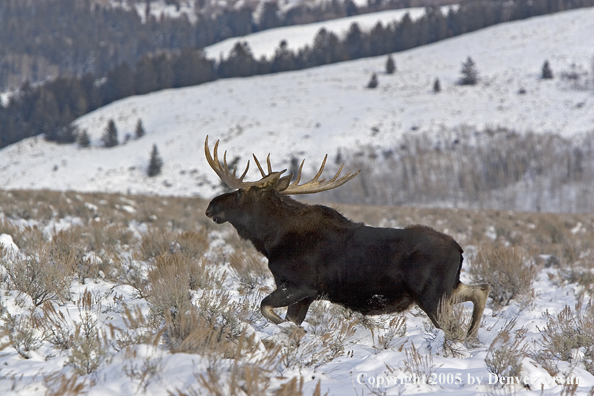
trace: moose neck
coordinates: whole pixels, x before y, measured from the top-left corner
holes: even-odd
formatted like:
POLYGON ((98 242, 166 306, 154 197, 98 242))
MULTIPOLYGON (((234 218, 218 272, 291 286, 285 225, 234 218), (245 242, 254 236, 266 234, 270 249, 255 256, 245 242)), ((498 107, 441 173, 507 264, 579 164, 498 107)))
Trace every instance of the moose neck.
POLYGON ((263 201, 243 218, 239 221, 230 221, 237 231, 241 238, 249 240, 259 252, 269 258, 272 249, 276 246, 283 235, 287 233, 289 223, 294 220, 295 212, 300 212, 308 206, 285 196, 277 196, 275 199, 263 201))

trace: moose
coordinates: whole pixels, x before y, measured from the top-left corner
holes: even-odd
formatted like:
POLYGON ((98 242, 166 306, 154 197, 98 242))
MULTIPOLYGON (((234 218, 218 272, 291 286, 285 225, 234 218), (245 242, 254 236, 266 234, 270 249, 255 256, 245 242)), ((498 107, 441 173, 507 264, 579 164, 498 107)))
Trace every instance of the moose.
POLYGON ((424 225, 413 225, 401 229, 372 227, 350 221, 337 211, 326 206, 305 204, 292 199, 289 195, 310 194, 337 188, 360 174, 348 172, 340 178, 344 163, 331 180, 320 179, 326 163, 327 154, 319 170, 312 180, 300 185, 303 161, 292 183, 292 174, 281 176, 285 171, 272 172, 269 153, 267 160, 268 173, 264 171, 255 155, 254 159, 262 176, 261 180, 251 182, 243 181, 249 169, 249 160, 242 176, 236 176, 237 166, 230 174, 225 152, 222 165, 218 158, 218 140, 211 155, 207 136, 205 142, 205 155, 210 166, 223 182, 234 191, 217 196, 209 204, 205 214, 217 224, 229 222, 236 230, 241 238, 249 240, 258 251, 266 257, 277 288, 261 302, 261 314, 270 321, 279 324, 286 321, 274 312, 274 308, 287 307, 286 319, 299 325, 304 321, 309 307, 317 299, 324 299, 366 315, 384 314, 404 311, 415 303, 426 313, 433 324, 439 329, 438 314, 440 300, 450 304, 468 301, 473 303, 472 320, 466 336, 476 338, 480 322, 490 289, 489 284, 467 285, 460 282, 460 272, 463 260, 463 250, 453 238, 424 225))

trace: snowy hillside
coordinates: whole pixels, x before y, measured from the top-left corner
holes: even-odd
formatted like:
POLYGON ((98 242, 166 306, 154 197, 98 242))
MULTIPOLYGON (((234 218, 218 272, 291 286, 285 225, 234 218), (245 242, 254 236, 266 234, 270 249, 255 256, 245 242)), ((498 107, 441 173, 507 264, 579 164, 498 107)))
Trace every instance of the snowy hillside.
MULTIPOLYGON (((204 160, 203 147, 205 136, 222 140, 221 148, 229 151, 230 158, 240 156, 243 165, 254 151, 261 158, 271 151, 274 168, 288 168, 291 157, 305 158, 307 171, 318 165, 326 152, 334 157, 339 149, 354 150, 362 146, 389 148, 395 146, 402 134, 441 130, 467 124, 479 129, 501 126, 520 131, 551 132, 566 136, 575 136, 592 130, 594 123, 594 101, 592 90, 577 89, 559 76, 564 72, 589 70, 594 54, 589 32, 594 32, 594 9, 581 9, 493 27, 430 45, 395 54, 397 72, 393 75, 383 74, 386 57, 371 58, 295 72, 241 79, 222 80, 200 86, 166 91, 124 99, 82 117, 76 123, 91 136, 92 146, 85 150, 74 145, 58 146, 38 138, 28 139, 0 151, 0 186, 6 189, 21 188, 146 193, 211 196, 219 182, 204 160), (121 143, 127 134, 133 135, 136 122, 141 118, 147 133, 145 137, 108 149, 102 147, 100 138, 110 118, 116 122, 121 143), (472 57, 480 74, 480 83, 473 87, 456 85, 462 64, 468 56, 472 57), (154 178, 145 177, 152 144, 157 145, 165 164, 162 175, 154 178), (556 79, 544 81, 539 78, 544 60, 549 60, 556 79), (366 84, 374 71, 379 74, 379 88, 367 89, 366 84), (431 90, 436 77, 441 81, 442 93, 436 94, 431 90)), ((270 48, 274 48, 284 36, 271 37, 270 48)))

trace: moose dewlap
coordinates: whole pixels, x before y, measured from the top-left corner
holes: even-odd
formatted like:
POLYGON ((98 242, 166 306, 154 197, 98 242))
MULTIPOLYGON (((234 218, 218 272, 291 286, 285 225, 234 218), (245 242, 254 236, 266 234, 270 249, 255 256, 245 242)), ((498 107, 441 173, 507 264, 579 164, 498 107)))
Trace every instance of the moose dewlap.
POLYGON ((264 171, 254 154, 254 159, 262 175, 262 180, 250 182, 243 181, 249 168, 249 161, 243 174, 237 178, 236 169, 230 174, 226 160, 226 151, 221 165, 217 154, 218 140, 211 156, 207 137, 205 143, 205 153, 208 163, 224 183, 235 191, 218 196, 211 201, 205 214, 217 223, 232 223, 240 237, 250 241, 267 259, 277 288, 261 302, 261 311, 264 317, 277 324, 286 321, 274 312, 274 308, 287 307, 286 319, 300 325, 305 318, 310 304, 317 299, 325 299, 366 315, 383 314, 403 311, 415 302, 427 315, 435 326, 439 327, 437 317, 440 300, 445 299, 450 303, 469 301, 473 303, 472 321, 467 334, 470 338, 476 336, 490 287, 486 284, 466 285, 459 281, 463 249, 451 237, 425 226, 415 225, 400 229, 370 227, 349 220, 335 210, 325 206, 303 204, 288 196, 298 194, 309 194, 329 190, 340 186, 357 176, 359 172, 341 177, 342 165, 334 177, 327 181, 319 180, 325 165, 327 155, 313 180, 300 185, 302 162, 295 181, 291 183, 292 175, 282 176, 285 171, 273 172, 269 156, 267 162, 268 172, 264 171))

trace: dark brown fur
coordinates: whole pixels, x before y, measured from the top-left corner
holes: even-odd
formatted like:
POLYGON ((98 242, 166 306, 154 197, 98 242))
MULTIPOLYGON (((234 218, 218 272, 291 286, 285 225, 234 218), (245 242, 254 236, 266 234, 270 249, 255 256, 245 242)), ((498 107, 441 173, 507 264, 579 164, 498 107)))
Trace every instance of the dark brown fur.
POLYGON ((469 301, 474 302, 473 321, 467 333, 472 336, 476 335, 489 290, 488 285, 463 285, 459 279, 462 262, 462 249, 451 237, 425 226, 415 225, 403 229, 375 228, 352 222, 333 209, 319 205, 307 205, 280 194, 272 187, 250 187, 213 198, 205 214, 218 223, 230 222, 242 238, 250 240, 258 251, 268 258, 269 266, 278 288, 261 302, 263 316, 277 324, 283 321, 272 308, 288 306, 286 318, 299 325, 304 320, 309 306, 315 299, 322 298, 365 314, 378 314, 400 312, 415 303, 425 311, 435 326, 439 326, 437 315, 440 299, 447 298, 454 302, 469 301))

